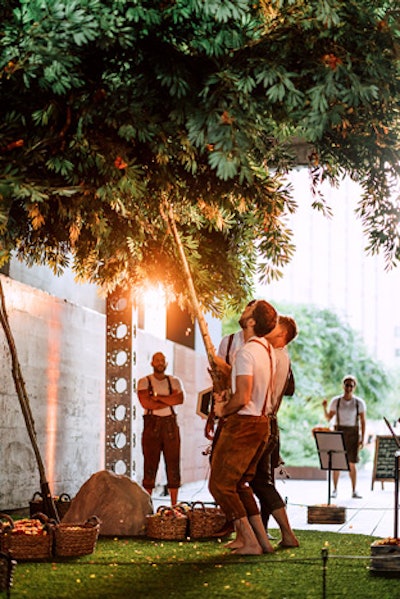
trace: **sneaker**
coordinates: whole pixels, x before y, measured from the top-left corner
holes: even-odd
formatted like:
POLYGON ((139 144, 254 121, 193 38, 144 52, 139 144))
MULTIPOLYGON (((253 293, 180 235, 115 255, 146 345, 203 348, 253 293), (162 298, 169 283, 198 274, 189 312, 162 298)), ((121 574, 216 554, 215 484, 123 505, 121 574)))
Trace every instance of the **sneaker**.
POLYGON ((352 494, 352 498, 357 498, 361 499, 363 497, 361 496, 355 491, 352 494))
POLYGON ((337 491, 335 488, 331 493, 331 498, 336 498, 337 496, 337 491))

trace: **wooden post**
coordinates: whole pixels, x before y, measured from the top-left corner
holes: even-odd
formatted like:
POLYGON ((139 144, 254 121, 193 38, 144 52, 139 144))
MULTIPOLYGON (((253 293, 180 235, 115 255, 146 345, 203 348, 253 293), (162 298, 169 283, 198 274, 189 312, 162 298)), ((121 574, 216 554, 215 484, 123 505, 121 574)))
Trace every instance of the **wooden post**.
POLYGON ((47 516, 54 519, 58 522, 59 518, 53 498, 50 492, 49 485, 46 479, 45 470, 37 442, 34 420, 32 414, 17 354, 17 351, 7 315, 5 303, 5 299, 1 279, 0 281, 0 318, 1 324, 5 333, 10 352, 12 363, 12 374, 17 394, 20 404, 37 463, 39 471, 44 510, 47 516))
MULTIPOLYGON (((210 368, 209 372, 213 382, 213 387, 215 391, 222 391, 228 387, 228 370, 224 372, 217 368, 216 361, 216 352, 211 340, 206 322, 197 297, 192 276, 181 239, 177 229, 172 206, 165 201, 165 212, 164 217, 167 222, 170 229, 178 251, 179 256, 185 275, 190 298, 194 315, 197 319, 205 347, 210 368)), ((206 437, 211 440, 213 437, 213 432, 215 415, 212 407, 207 420, 205 431, 206 437)))

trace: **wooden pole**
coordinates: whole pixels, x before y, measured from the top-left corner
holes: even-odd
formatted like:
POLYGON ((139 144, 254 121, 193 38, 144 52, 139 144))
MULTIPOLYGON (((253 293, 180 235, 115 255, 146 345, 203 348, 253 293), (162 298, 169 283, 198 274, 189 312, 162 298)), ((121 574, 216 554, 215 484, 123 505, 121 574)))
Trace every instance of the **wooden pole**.
POLYGON ((168 213, 168 223, 178 250, 178 252, 185 274, 189 293, 193 310, 198 322, 200 330, 206 350, 209 363, 211 368, 215 368, 215 360, 216 352, 210 337, 207 324, 201 310, 197 297, 192 277, 185 253, 176 225, 172 208, 169 206, 168 213))
MULTIPOLYGON (((198 323, 205 347, 209 364, 209 372, 213 382, 213 387, 215 391, 221 391, 227 388, 228 384, 227 372, 223 372, 217 368, 216 361, 216 352, 211 340, 206 322, 197 297, 192 276, 181 239, 177 229, 173 210, 172 206, 167 203, 165 203, 166 211, 164 217, 167 221, 176 245, 181 263, 185 274, 188 289, 193 311, 198 323)), ((205 429, 205 435, 210 441, 213 437, 214 421, 215 417, 214 410, 212 405, 207 421, 205 429)))
POLYGON ((40 477, 41 492, 43 500, 44 510, 49 517, 55 519, 58 523, 59 519, 56 507, 47 482, 44 464, 40 452, 37 441, 35 426, 26 389, 19 362, 15 343, 10 326, 6 309, 5 300, 2 283, 0 278, 0 319, 7 341, 9 347, 12 364, 12 374, 16 391, 33 449, 37 463, 40 477))

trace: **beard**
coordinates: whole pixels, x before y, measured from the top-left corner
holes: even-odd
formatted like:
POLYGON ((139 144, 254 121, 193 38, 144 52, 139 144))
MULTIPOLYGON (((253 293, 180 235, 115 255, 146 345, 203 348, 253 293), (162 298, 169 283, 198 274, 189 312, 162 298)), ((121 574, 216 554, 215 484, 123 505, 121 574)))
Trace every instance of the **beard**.
POLYGON ((245 329, 246 327, 246 323, 248 319, 247 317, 243 317, 243 316, 239 319, 238 324, 240 325, 241 329, 245 329))
POLYGON ((155 370, 153 371, 159 374, 163 374, 165 372, 166 368, 166 366, 157 366, 152 368, 155 370))

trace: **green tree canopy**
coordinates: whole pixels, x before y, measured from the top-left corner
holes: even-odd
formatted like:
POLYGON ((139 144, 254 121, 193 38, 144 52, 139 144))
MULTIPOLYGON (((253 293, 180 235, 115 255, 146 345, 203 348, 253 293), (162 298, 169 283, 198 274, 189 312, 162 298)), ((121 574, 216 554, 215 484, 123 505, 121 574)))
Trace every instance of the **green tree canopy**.
MULTIPOLYGON (((315 185, 326 177, 336 182, 346 174, 361 182, 364 194, 357 209, 368 233, 372 252, 382 246, 390 263, 400 258, 398 207, 390 191, 399 169, 398 137, 399 95, 398 60, 399 15, 386 0, 255 0, 2 0, 0 11, 0 265, 13 253, 28 263, 47 263, 57 274, 71 263, 78 277, 110 290, 121 283, 139 287, 147 280, 160 280, 178 296, 186 296, 186 283, 162 212, 170 205, 173 209, 201 303, 216 310, 227 296, 239 302, 250 292, 258 266, 265 278, 279 275, 280 268, 290 260, 294 248, 285 218, 297 205, 284 176, 296 161, 291 150, 294 136, 308 144, 311 170, 315 185)), ((316 205, 324 210, 324 199, 316 195, 316 205)))

